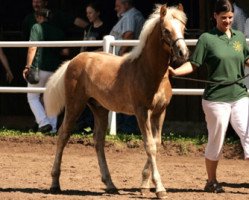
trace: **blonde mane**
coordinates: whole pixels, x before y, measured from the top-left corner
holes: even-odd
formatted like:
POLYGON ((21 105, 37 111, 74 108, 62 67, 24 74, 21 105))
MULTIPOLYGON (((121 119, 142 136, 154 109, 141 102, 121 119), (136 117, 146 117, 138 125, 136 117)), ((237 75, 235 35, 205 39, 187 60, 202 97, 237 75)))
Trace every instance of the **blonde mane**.
MULTIPOLYGON (((149 17, 147 21, 145 23, 139 37, 139 43, 130 53, 126 54, 125 55, 126 59, 134 60, 134 59, 138 58, 142 51, 145 45, 147 39, 156 25, 158 22, 159 24, 160 16, 160 9, 162 5, 156 5, 156 7, 154 11, 149 17)), ((164 20, 170 19, 171 18, 175 18, 186 24, 187 18, 184 12, 180 11, 177 7, 167 7, 167 13, 164 20)))

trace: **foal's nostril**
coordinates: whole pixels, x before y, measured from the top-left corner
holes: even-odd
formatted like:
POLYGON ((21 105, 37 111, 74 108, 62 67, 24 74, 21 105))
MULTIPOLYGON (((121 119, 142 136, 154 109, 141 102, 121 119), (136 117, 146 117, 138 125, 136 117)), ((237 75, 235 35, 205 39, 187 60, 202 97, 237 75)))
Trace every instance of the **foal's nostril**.
POLYGON ((188 59, 189 55, 189 54, 188 50, 182 49, 181 48, 178 52, 178 56, 184 59, 188 59))
POLYGON ((184 52, 182 50, 178 50, 180 51, 177 53, 179 53, 179 57, 184 57, 184 52))

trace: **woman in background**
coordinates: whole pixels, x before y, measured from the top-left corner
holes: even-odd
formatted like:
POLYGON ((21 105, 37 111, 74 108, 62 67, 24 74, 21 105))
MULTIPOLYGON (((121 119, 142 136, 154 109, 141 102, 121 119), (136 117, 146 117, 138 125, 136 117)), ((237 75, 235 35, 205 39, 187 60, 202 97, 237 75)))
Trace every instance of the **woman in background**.
MULTIPOLYGON (((84 36, 83 40, 102 40, 104 36, 108 34, 109 32, 108 28, 107 27, 101 19, 100 17, 101 13, 101 10, 100 5, 98 1, 91 1, 86 7, 86 14, 88 19, 90 23, 84 32, 84 36)), ((82 47, 80 51, 101 51, 102 49, 102 47, 82 47)))

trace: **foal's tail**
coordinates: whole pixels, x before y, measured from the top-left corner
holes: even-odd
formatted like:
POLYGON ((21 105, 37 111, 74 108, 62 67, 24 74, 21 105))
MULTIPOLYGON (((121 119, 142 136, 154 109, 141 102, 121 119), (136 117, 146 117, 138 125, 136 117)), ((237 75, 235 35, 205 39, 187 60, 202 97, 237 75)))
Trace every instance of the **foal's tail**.
POLYGON ((70 61, 67 61, 63 63, 57 70, 49 79, 46 85, 46 89, 44 93, 44 103, 47 115, 50 116, 56 116, 61 112, 65 105, 65 84, 64 82, 65 72, 70 61))

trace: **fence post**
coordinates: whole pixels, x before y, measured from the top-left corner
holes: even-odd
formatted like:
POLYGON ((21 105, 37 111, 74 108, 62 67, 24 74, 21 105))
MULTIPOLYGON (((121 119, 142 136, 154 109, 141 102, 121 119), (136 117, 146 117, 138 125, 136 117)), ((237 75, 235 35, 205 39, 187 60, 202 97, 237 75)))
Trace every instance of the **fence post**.
MULTIPOLYGON (((110 111, 108 117, 108 124, 109 134, 112 135, 116 135, 116 113, 111 111, 110 111)), ((113 36, 109 35, 108 35, 103 38, 103 50, 108 53, 114 53, 114 48, 116 48, 111 46, 111 42, 112 42, 116 39, 113 36)))
POLYGON ((108 53, 113 53, 114 55, 114 48, 116 48, 111 45, 111 42, 115 41, 115 40, 114 36, 109 35, 105 35, 107 36, 104 36, 103 41, 103 50, 108 53))

